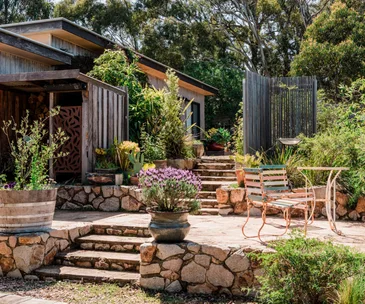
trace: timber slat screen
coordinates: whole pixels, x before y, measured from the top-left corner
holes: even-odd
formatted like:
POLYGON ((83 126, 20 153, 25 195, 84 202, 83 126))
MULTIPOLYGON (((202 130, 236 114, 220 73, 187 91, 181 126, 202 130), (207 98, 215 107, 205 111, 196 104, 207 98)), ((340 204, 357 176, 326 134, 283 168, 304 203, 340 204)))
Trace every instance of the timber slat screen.
POLYGON ((313 135, 316 131, 316 100, 317 82, 315 77, 286 77, 274 78, 264 77, 250 71, 246 71, 246 78, 243 83, 244 95, 243 115, 244 123, 244 153, 254 153, 255 151, 266 150, 272 147, 276 143, 278 138, 293 138, 302 133, 307 136, 313 135))
POLYGON ((129 138, 128 111, 128 96, 127 92, 121 89, 119 92, 96 85, 98 84, 88 83, 88 90, 83 92, 83 139, 84 137, 82 148, 85 154, 83 158, 88 159, 88 163, 84 166, 83 172, 90 172, 95 166, 96 161, 95 152, 95 148, 110 148, 113 144, 114 140, 120 142, 129 138))

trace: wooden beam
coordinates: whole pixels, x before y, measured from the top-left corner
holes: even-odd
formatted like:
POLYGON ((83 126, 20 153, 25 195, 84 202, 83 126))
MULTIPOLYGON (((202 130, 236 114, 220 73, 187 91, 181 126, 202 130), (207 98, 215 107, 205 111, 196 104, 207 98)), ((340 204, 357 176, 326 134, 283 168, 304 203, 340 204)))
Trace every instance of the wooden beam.
POLYGON ((47 58, 51 59, 58 62, 66 64, 71 64, 72 55, 62 51, 32 40, 23 36, 14 33, 0 28, 0 42, 13 47, 47 58))
POLYGON ((68 84, 48 84, 43 86, 46 91, 51 92, 66 92, 81 91, 86 90, 87 86, 87 84, 83 83, 70 83, 68 84))
POLYGON ((120 88, 113 86, 101 81, 86 75, 82 73, 78 73, 80 74, 75 78, 77 79, 84 82, 91 83, 107 90, 110 91, 114 92, 118 94, 125 94, 127 90, 126 88, 120 88))
POLYGON ((77 78, 80 73, 81 72, 77 69, 74 69, 70 70, 47 71, 36 72, 32 72, 12 74, 4 74, 0 75, 0 83, 5 84, 9 82, 33 81, 46 80, 70 79, 77 79, 77 78))
MULTIPOLYGON (((54 160, 52 159, 50 159, 49 164, 49 175, 51 179, 55 179, 54 167, 53 164, 54 160)), ((50 94, 49 92, 49 111, 53 109, 54 107, 54 99, 55 95, 52 91, 50 94)), ((53 117, 50 117, 49 120, 49 134, 51 135, 54 134, 54 121, 53 117)), ((51 145, 52 144, 51 137, 50 135, 49 139, 51 145)))

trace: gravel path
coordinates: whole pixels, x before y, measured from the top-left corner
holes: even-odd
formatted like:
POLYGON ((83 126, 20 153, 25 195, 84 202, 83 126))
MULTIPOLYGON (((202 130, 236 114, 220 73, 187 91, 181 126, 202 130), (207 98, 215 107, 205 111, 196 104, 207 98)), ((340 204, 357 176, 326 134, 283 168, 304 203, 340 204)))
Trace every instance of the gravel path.
POLYGON ((23 296, 28 296, 36 298, 64 302, 70 304, 143 304, 147 303, 158 304, 172 303, 177 304, 194 304, 217 303, 228 304, 255 303, 248 302, 243 298, 233 298, 222 296, 197 296, 186 294, 172 294, 144 291, 139 288, 131 286, 120 287, 115 284, 97 284, 70 282, 57 282, 29 281, 10 279, 0 277, 0 292, 7 292, 23 296))

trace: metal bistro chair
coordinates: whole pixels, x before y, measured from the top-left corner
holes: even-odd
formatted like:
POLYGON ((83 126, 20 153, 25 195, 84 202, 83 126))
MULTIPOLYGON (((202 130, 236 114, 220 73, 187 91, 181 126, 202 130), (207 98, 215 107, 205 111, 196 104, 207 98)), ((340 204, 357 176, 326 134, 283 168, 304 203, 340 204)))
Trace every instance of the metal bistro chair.
POLYGON ((267 208, 272 208, 282 210, 285 222, 285 231, 280 234, 268 234, 265 236, 283 236, 287 231, 291 222, 291 211, 294 209, 299 209, 304 211, 304 232, 306 236, 308 222, 313 223, 314 219, 315 199, 315 193, 312 186, 312 191, 308 191, 308 187, 306 183, 305 193, 297 193, 291 192, 289 187, 286 169, 286 165, 265 165, 258 168, 244 168, 244 180, 246 192, 247 206, 247 218, 242 228, 242 232, 245 237, 250 238, 257 237, 255 236, 248 236, 245 232, 245 227, 250 218, 250 209, 254 206, 262 206, 262 224, 257 235, 260 241, 263 242, 261 238, 261 232, 267 222, 266 219, 267 208))

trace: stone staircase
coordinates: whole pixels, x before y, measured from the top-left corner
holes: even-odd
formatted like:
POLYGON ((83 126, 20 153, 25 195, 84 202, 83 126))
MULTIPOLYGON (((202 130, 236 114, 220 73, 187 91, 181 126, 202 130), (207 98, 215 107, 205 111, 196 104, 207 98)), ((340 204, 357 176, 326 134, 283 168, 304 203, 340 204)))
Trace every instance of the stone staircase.
POLYGON ((193 171, 195 174, 199 175, 202 181, 202 192, 201 190, 198 197, 201 202, 201 206, 200 213, 203 215, 209 214, 212 215, 218 215, 218 204, 216 198, 216 189, 222 186, 227 185, 236 184, 235 167, 234 161, 229 158, 229 156, 204 156, 198 163, 196 167, 193 171))
POLYGON ((53 265, 43 267, 35 271, 35 274, 42 279, 53 278, 58 280, 62 280, 66 279, 71 280, 97 282, 114 282, 122 285, 127 283, 132 284, 136 283, 139 278, 140 257, 139 250, 141 244, 151 241, 150 234, 147 227, 143 226, 132 226, 115 225, 111 226, 101 225, 95 225, 91 234, 76 239, 76 248, 66 251, 58 253, 55 257, 53 265))

